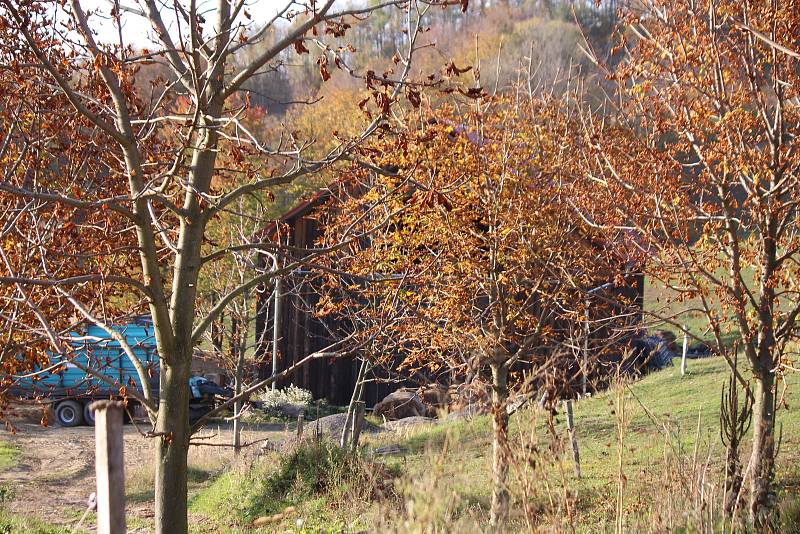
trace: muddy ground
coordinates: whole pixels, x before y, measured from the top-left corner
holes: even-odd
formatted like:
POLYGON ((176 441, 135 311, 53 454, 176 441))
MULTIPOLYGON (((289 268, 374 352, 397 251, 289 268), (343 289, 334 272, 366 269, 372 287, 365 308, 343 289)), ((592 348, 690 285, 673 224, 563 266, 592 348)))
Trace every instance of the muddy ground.
MULTIPOLYGON (((5 505, 12 513, 38 517, 49 524, 73 527, 86 510, 88 497, 94 490, 95 481, 94 462, 94 428, 85 426, 66 428, 53 424, 46 427, 38 422, 41 417, 41 409, 18 409, 15 422, 16 434, 0 430, 0 439, 10 443, 21 451, 15 464, 0 470, 0 485, 13 488, 13 500, 5 505)), ((127 504, 126 515, 129 519, 130 532, 147 532, 151 530, 147 525, 153 516, 152 491, 153 439, 141 436, 149 427, 143 420, 137 426, 130 424, 124 426, 127 504)), ((190 450, 189 465, 198 471, 210 473, 223 469, 233 461, 233 451, 228 447, 194 446, 190 450)), ((249 442, 268 439, 277 440, 285 437, 286 429, 283 425, 244 425, 243 440, 249 442)), ((200 434, 204 443, 214 444, 231 443, 232 429, 230 424, 215 425, 200 434)), ((260 444, 249 448, 255 450, 260 444)))

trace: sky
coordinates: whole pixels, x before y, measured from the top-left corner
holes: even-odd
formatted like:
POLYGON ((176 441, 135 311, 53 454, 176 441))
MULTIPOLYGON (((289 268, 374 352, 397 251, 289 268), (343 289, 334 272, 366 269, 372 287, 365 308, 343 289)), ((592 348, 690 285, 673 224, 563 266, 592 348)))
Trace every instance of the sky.
MULTIPOLYGON (((92 10, 97 13, 91 18, 92 26, 97 32, 97 39, 102 42, 118 42, 119 38, 118 31, 110 16, 113 0, 81 0, 81 4, 86 11, 92 10)), ((153 47, 155 35, 149 22, 145 18, 129 13, 123 12, 122 21, 122 36, 126 44, 131 44, 137 47, 153 47)), ((284 7, 289 0, 248 0, 247 10, 252 16, 251 23, 263 23, 273 17, 279 7, 284 7)), ((177 32, 177 25, 172 1, 156 0, 160 4, 168 6, 161 11, 165 23, 173 37, 177 32)), ((212 12, 217 2, 213 0, 198 0, 198 10, 200 14, 212 12)), ((138 7, 138 0, 119 0, 122 6, 138 7)), ((180 0, 182 4, 187 4, 186 0, 180 0)))

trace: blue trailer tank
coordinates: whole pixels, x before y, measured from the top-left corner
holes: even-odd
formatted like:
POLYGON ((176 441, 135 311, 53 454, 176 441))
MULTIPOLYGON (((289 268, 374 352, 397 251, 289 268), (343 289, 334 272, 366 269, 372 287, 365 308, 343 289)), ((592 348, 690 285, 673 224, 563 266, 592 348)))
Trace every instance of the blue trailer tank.
MULTIPOLYGON (((121 398, 131 391, 143 392, 141 380, 133 363, 120 344, 105 328, 88 323, 82 331, 71 333, 73 353, 68 360, 59 355, 53 355, 49 366, 39 374, 19 379, 9 391, 9 395, 31 399, 42 399, 52 404, 58 423, 64 426, 75 426, 94 423, 94 417, 88 406, 95 400, 121 398), (99 374, 112 380, 112 385, 94 375, 99 374), (81 367, 90 368, 95 374, 84 371, 81 367)), ((158 395, 159 360, 153 323, 150 317, 138 317, 125 324, 110 326, 114 331, 122 335, 145 370, 154 398, 158 395)), ((220 399, 230 398, 234 392, 229 388, 221 387, 202 377, 192 377, 190 381, 189 420, 194 421, 212 409, 220 399)), ((129 405, 136 403, 128 397, 129 405)))
MULTIPOLYGON (((115 381, 121 386, 132 387, 142 392, 142 385, 135 367, 129 356, 123 350, 121 344, 117 341, 103 328, 96 325, 89 325, 84 334, 73 333, 75 352, 72 360, 115 381)), ((83 371, 76 365, 68 361, 61 372, 45 374, 35 385, 37 389, 49 389, 51 393, 60 390, 69 390, 74 394, 104 390, 119 390, 96 377, 83 371)), ((151 377, 157 375, 159 363, 152 324, 147 324, 142 321, 119 326, 112 326, 113 330, 122 334, 136 357, 149 372, 151 377)), ((52 363, 60 362, 61 357, 52 357, 52 363)))
MULTIPOLYGON (((116 340, 102 327, 89 323, 82 332, 72 332, 74 352, 71 358, 65 359, 58 355, 51 356, 51 364, 65 363, 51 371, 18 380, 9 392, 15 397, 46 399, 54 405, 56 418, 62 426, 76 426, 85 422, 92 425, 94 418, 87 406, 95 400, 120 398, 122 388, 143 392, 141 380, 132 361, 122 348, 120 342, 116 340), (112 385, 81 369, 76 363, 114 381, 112 385)), ((122 335, 147 373, 152 388, 157 388, 159 362, 153 325, 149 317, 139 317, 123 325, 115 325, 110 328, 122 335)))

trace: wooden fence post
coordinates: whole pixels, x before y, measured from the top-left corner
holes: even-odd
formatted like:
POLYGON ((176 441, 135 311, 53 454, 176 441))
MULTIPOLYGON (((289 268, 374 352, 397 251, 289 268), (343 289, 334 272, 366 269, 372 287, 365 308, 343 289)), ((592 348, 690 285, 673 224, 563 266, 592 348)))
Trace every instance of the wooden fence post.
POLYGON ((575 475, 577 479, 581 479, 580 457, 578 443, 574 425, 572 400, 566 399, 564 402, 568 430, 570 438, 574 463, 575 475))
MULTIPOLYGON (((282 287, 280 275, 275 277, 274 302, 273 333, 272 360, 272 374, 274 377, 277 373, 277 366, 279 350, 279 344, 281 340, 280 332, 281 322, 281 306, 282 300, 281 295, 282 287)), ((270 388, 275 392, 277 385, 277 380, 274 380, 270 388)))
POLYGON ((300 412, 297 417, 296 437, 298 444, 302 440, 303 434, 304 416, 304 412, 300 412))
POLYGON ((687 365, 688 339, 688 335, 686 331, 686 327, 684 325, 684 331, 682 352, 681 369, 681 376, 685 376, 687 365))
POLYGON ((124 402, 103 400, 92 403, 90 408, 95 414, 96 462, 97 534, 121 534, 126 531, 125 512, 125 484, 123 446, 123 418, 124 402))

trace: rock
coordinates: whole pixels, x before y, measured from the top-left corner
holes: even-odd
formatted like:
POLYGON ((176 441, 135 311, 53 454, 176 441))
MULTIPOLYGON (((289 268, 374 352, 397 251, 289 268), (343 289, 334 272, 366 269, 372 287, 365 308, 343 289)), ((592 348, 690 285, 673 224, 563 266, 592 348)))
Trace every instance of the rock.
POLYGON ((277 406, 269 409, 270 411, 277 412, 283 415, 293 419, 298 417, 301 413, 305 413, 307 406, 305 405, 290 403, 282 403, 277 406))
MULTIPOLYGON (((345 412, 324 417, 317 420, 305 423, 304 430, 304 436, 311 437, 316 433, 318 427, 321 437, 328 437, 338 442, 341 437, 347 416, 345 412)), ((362 427, 362 433, 374 433, 382 431, 380 427, 366 420, 365 420, 362 427)))
POLYGON ((457 413, 468 408, 470 416, 480 414, 490 413, 490 396, 488 386, 479 382, 470 382, 472 383, 460 384, 451 388, 450 395, 451 401, 448 408, 449 413, 457 413))
MULTIPOLYGON (((291 452, 297 448, 301 443, 296 436, 290 436, 284 439, 273 441, 271 440, 265 441, 257 453, 257 457, 267 452, 277 452, 283 454, 291 452)), ((307 440, 307 436, 303 436, 303 441, 307 440)))
POLYGON ((402 429, 405 429, 421 425, 434 425, 439 423, 439 419, 419 416, 413 416, 384 423, 381 427, 388 430, 395 431, 402 429))
MULTIPOLYGON (((305 423, 303 432, 302 443, 307 443, 314 439, 318 430, 320 439, 328 439, 338 444, 340 441, 345 422, 347 417, 346 413, 340 413, 320 418, 316 420, 305 423)), ((296 436, 292 434, 283 439, 274 441, 266 441, 260 450, 259 454, 269 451, 284 453, 290 452, 298 447, 301 443, 296 436)), ((362 434, 382 432, 382 428, 366 420, 364 420, 362 428, 362 434)))
POLYGON ((427 410, 424 404, 420 398, 414 391, 404 390, 401 389, 388 395, 376 405, 373 412, 376 416, 381 417, 387 420, 393 420, 402 419, 408 417, 423 416, 427 416, 427 410))
POLYGON ((404 454, 407 450, 399 444, 390 444, 383 446, 379 447, 373 450, 373 454, 377 456, 387 456, 404 454))
POLYGON ((440 384, 430 384, 419 388, 418 393, 426 407, 428 416, 433 417, 437 415, 439 411, 447 408, 450 402, 450 396, 448 388, 440 384))
POLYGON ((489 413, 490 409, 488 404, 472 404, 466 406, 447 415, 447 420, 450 421, 468 420, 478 415, 484 415, 489 413))

